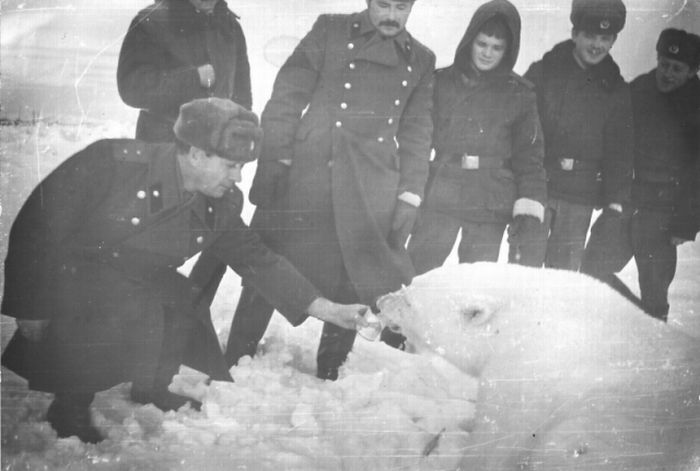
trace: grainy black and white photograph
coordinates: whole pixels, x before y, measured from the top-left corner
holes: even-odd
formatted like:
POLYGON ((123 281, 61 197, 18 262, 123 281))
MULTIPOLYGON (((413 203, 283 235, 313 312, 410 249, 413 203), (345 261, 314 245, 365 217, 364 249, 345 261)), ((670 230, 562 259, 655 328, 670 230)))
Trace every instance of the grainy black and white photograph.
POLYGON ((0 0, 0 117, 1 403, 1 466, 3 470, 494 471, 525 470, 700 471, 700 191, 700 0, 0 0))

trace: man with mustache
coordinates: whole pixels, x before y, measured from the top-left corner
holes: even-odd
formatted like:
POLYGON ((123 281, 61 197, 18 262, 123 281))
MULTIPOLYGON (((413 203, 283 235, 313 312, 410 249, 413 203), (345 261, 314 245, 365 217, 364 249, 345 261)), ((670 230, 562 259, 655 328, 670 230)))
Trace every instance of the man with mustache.
POLYGON ((700 227, 699 207, 700 203, 700 81, 697 76, 700 65, 700 36, 682 30, 670 28, 663 31, 657 40, 657 68, 632 80, 631 88, 635 138, 634 143, 634 180, 632 190, 632 215, 618 224, 602 217, 594 224, 583 261, 581 271, 605 281, 629 297, 629 291, 614 274, 623 269, 633 255, 637 266, 642 308, 653 317, 666 321, 669 313, 668 291, 675 274, 677 261, 677 246, 694 239, 700 227))
MULTIPOLYGON (((427 178, 432 126, 431 118, 434 54, 405 30, 414 0, 367 0, 367 9, 355 14, 321 15, 280 70, 271 97, 261 117, 264 136, 261 156, 249 199, 258 206, 252 225, 272 248, 285 256, 329 298, 337 301, 373 304, 377 297, 411 282, 413 269, 404 246, 412 228, 427 178)), ((268 324, 273 308, 250 287, 245 286, 235 315, 226 354, 231 365, 243 355, 252 355, 268 324)), ((317 376, 334 380, 353 343, 356 334, 325 323, 318 353, 317 376)), ((213 296, 223 270, 214 270, 203 256, 190 276, 213 296)))
POLYGON ((625 23, 626 9, 621 0, 573 0, 570 18, 573 26, 571 39, 558 44, 530 67, 524 76, 534 82, 538 100, 538 109, 544 133, 545 145, 545 165, 548 181, 548 198, 542 236, 547 242, 544 262, 547 267, 577 271, 579 269, 593 209, 603 207, 605 217, 617 217, 629 209, 632 168, 632 120, 629 88, 622 77, 619 68, 609 53, 625 23))
POLYGON ((231 101, 214 98, 195 100, 183 105, 173 130, 178 143, 150 144, 128 139, 99 140, 68 159, 38 185, 19 212, 10 232, 1 312, 16 319, 18 329, 2 356, 2 364, 28 380, 30 389, 56 394, 46 416, 60 438, 75 435, 84 442, 97 442, 105 438, 91 422, 89 407, 96 393, 123 382, 132 382, 132 401, 153 404, 164 410, 178 409, 188 399, 168 392, 167 387, 182 362, 221 380, 231 380, 206 308, 197 312, 198 289, 175 269, 202 249, 238 272, 296 326, 310 315, 348 330, 367 325, 361 315, 366 306, 337 304, 327 300, 283 258, 271 252, 240 218, 243 196, 236 186, 243 164, 256 158, 253 149, 261 137, 256 115, 231 101))

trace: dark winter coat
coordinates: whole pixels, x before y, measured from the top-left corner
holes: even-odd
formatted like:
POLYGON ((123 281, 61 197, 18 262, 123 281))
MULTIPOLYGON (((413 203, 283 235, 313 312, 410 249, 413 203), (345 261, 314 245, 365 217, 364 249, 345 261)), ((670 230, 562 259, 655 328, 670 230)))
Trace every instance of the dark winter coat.
POLYGON ((117 74, 117 83, 121 98, 127 105, 141 109, 137 125, 136 138, 150 142, 173 141, 172 125, 177 117, 180 105, 195 99, 211 96, 230 99, 250 109, 252 104, 250 74, 245 38, 236 15, 229 10, 225 1, 220 0, 211 14, 199 13, 188 0, 160 0, 139 12, 132 22, 126 34, 120 53, 117 74), (201 86, 197 67, 211 63, 215 72, 215 82, 211 90, 201 86))
POLYGON ((343 266, 363 302, 371 303, 379 295, 393 290, 410 281, 413 273, 406 251, 393 250, 387 243, 393 211, 400 193, 408 191, 422 196, 427 177, 430 146, 434 54, 404 31, 395 37, 383 39, 370 23, 368 11, 347 15, 321 15, 281 69, 276 79, 271 99, 267 104, 261 118, 264 135, 261 159, 291 159, 288 197, 281 202, 280 212, 259 209, 255 217, 259 228, 270 226, 269 237, 277 239, 279 249, 319 287, 335 285, 329 273, 343 266))
POLYGON ((457 48, 453 65, 436 72, 433 118, 434 125, 433 144, 435 155, 431 180, 424 207, 449 214, 464 220, 476 222, 510 221, 515 199, 526 198, 544 204, 546 200, 546 183, 543 165, 544 150, 543 137, 537 112, 536 97, 531 84, 511 71, 518 57, 520 37, 520 18, 514 6, 507 1, 495 0, 484 5, 477 10, 457 48), (477 73, 471 65, 471 45, 484 23, 495 16, 503 16, 511 32, 511 43, 499 66, 489 73, 477 73), (465 169, 462 160, 471 157, 478 168, 465 169))
MULTIPOLYGON (((194 319, 194 296, 190 282, 174 270, 189 258, 204 248, 250 281, 293 325, 304 321, 306 309, 319 293, 285 260, 269 251, 239 217, 243 195, 236 189, 217 200, 183 191, 174 144, 147 144, 131 140, 100 140, 68 159, 33 191, 11 228, 6 266, 2 313, 20 319, 50 319, 49 334, 44 342, 27 342, 18 332, 4 354, 2 363, 28 379, 31 388, 52 391, 79 389, 101 390, 156 368, 166 323, 172 328, 182 328, 182 321, 194 319)), ((181 332, 181 341, 189 335, 186 327, 181 332)))
POLYGON ((692 241, 700 228, 697 212, 698 196, 700 189, 698 178, 698 167, 700 163, 700 80, 695 76, 680 88, 669 93, 661 93, 657 88, 655 76, 656 70, 635 78, 631 85, 635 138, 633 200, 635 207, 660 211, 673 216, 671 235, 692 241))
POLYGON ((574 41, 568 40, 557 45, 529 68, 524 76, 535 83, 538 100, 538 108, 545 139, 545 164, 548 180, 548 195, 570 202, 594 206, 607 205, 611 203, 629 204, 632 170, 632 117, 629 88, 620 75, 619 67, 609 55, 600 63, 585 70, 578 65, 573 55, 574 41), (568 161, 574 168, 566 169, 568 161))

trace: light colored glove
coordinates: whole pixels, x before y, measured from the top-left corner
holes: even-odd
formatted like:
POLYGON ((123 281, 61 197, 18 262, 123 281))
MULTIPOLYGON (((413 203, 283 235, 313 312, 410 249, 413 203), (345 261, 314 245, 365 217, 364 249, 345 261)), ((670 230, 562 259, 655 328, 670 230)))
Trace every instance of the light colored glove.
POLYGON ((50 322, 49 320, 31 320, 17 319, 16 321, 17 327, 22 336, 31 341, 37 342, 41 340, 45 337, 48 326, 50 322))
POLYGON ((345 329, 353 330, 369 326, 363 315, 369 310, 369 306, 358 304, 347 304, 349 305, 335 303, 325 298, 317 298, 311 304, 307 310, 308 315, 319 319, 325 322, 329 322, 345 329))
POLYGON ((210 64, 206 64, 197 68, 197 73, 198 71, 200 81, 200 85, 205 88, 209 89, 213 87, 215 82, 215 72, 213 66, 210 64))
POLYGON ((610 203, 607 208, 616 212, 621 213, 623 212, 623 208, 621 204, 617 203, 610 203))

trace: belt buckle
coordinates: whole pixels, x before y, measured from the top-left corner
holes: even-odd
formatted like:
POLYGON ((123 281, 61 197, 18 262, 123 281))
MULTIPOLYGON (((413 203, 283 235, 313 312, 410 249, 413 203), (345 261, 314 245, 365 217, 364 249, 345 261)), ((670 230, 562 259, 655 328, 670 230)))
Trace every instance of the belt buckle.
POLYGON ((462 159, 461 165, 463 169, 471 169, 469 170, 479 169, 479 156, 463 154, 462 159))
POLYGON ((570 171, 574 169, 574 159, 572 158, 562 158, 564 159, 560 159, 560 163, 561 169, 566 171, 570 171))

